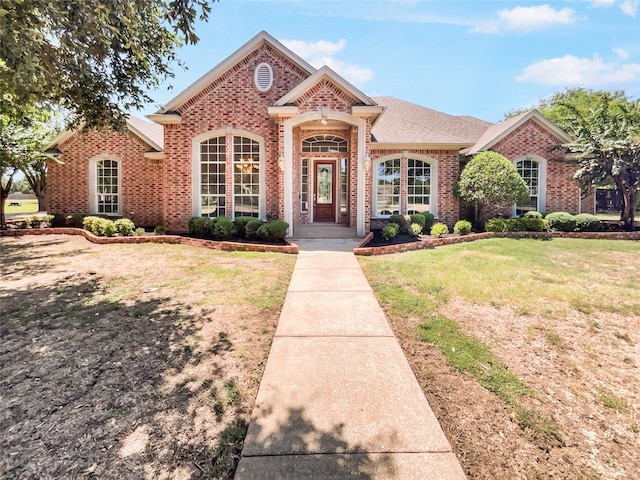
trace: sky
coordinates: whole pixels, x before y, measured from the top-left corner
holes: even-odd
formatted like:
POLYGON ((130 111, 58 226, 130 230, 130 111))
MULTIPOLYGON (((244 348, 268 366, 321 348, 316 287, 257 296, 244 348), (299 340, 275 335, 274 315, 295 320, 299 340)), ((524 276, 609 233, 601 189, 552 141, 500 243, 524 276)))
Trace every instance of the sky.
POLYGON ((369 96, 392 96, 453 115, 469 115, 492 122, 500 122, 509 111, 530 107, 559 91, 579 86, 599 90, 623 90, 632 98, 640 98, 640 0, 495 1, 375 0, 221 0, 214 4, 208 23, 197 23, 198 44, 182 47, 177 54, 187 69, 174 66, 175 76, 159 89, 149 92, 156 103, 139 113, 151 114, 242 46, 263 29, 316 68, 327 65, 369 96))

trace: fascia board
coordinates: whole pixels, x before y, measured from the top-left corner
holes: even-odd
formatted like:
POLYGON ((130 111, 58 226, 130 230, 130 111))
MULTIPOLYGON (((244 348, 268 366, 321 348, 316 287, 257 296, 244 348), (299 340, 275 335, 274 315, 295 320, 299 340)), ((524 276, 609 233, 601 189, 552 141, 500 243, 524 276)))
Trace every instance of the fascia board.
POLYGON ((269 106, 267 110, 269 115, 272 119, 276 120, 280 117, 288 117, 298 115, 300 109, 296 106, 292 106, 289 105, 285 106, 269 106))
POLYGON ((177 109, 200 92, 210 84, 225 73, 234 65, 240 61, 257 48, 264 42, 269 44, 283 55, 288 58, 296 64, 302 69, 311 75, 316 69, 313 67, 266 32, 262 31, 224 60, 210 70, 166 104, 162 109, 158 110, 158 114, 177 109))
POLYGON ((422 143, 404 143, 382 142, 371 142, 371 150, 449 150, 458 152, 460 149, 467 148, 473 145, 468 143, 460 144, 444 144, 422 143))
POLYGON ((155 114, 146 115, 146 118, 154 122, 162 125, 173 124, 181 124, 181 116, 177 114, 167 114, 157 113, 155 114))

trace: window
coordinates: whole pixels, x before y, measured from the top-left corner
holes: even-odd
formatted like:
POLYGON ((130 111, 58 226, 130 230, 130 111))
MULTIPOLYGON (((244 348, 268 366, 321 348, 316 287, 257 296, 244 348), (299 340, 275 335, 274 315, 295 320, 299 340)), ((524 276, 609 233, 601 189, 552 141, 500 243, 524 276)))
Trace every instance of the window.
POLYGON ((91 209, 99 214, 115 215, 120 214, 120 166, 118 160, 108 159, 95 162, 95 207, 91 209))
POLYGON ((309 162, 308 158, 303 158, 301 161, 301 211, 305 212, 308 211, 309 205, 309 162))
POLYGON ((201 182, 200 189, 201 215, 209 217, 221 217, 226 216, 226 201, 225 197, 226 183, 226 147, 225 136, 208 139, 200 143, 200 178, 201 182))
POLYGON ((234 168, 233 175, 234 184, 233 188, 234 210, 234 217, 243 216, 260 217, 260 146, 259 142, 250 138, 238 136, 233 136, 233 164, 234 168))
POLYGON ((515 215, 520 216, 529 211, 541 211, 540 193, 542 176, 541 175, 541 166, 538 161, 530 159, 526 159, 524 160, 516 161, 515 164, 516 168, 529 188, 529 199, 522 203, 518 203, 515 207, 515 215))
POLYGON ((374 214, 377 216, 387 216, 399 213, 400 209, 401 166, 401 158, 395 158, 378 163, 375 172, 375 197, 374 214))
POLYGON ((348 143, 346 139, 332 135, 317 135, 304 139, 302 142, 302 152, 307 153, 346 153, 348 150, 348 143))
POLYGON ((346 213, 348 208, 348 158, 341 158, 340 161, 340 213, 346 213))
POLYGON ((431 164, 420 160, 408 159, 407 188, 408 188, 407 209, 407 214, 420 213, 430 210, 431 174, 431 164))

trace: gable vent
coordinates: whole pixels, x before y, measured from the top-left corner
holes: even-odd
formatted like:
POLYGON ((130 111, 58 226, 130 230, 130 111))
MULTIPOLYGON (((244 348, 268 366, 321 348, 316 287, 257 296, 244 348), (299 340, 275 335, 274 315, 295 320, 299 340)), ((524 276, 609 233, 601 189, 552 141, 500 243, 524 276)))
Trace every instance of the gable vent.
POLYGON ((266 92, 271 88, 273 81, 273 73, 272 69, 270 65, 266 63, 262 63, 257 66, 255 71, 254 78, 255 84, 258 90, 262 92, 266 92))

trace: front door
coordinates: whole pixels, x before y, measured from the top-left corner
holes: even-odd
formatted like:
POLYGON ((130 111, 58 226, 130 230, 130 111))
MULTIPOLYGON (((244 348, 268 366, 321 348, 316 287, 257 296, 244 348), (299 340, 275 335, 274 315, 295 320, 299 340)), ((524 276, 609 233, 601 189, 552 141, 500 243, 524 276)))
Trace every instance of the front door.
POLYGON ((315 162, 315 180, 314 203, 313 222, 336 222, 335 211, 335 161, 325 160, 319 160, 315 162))

